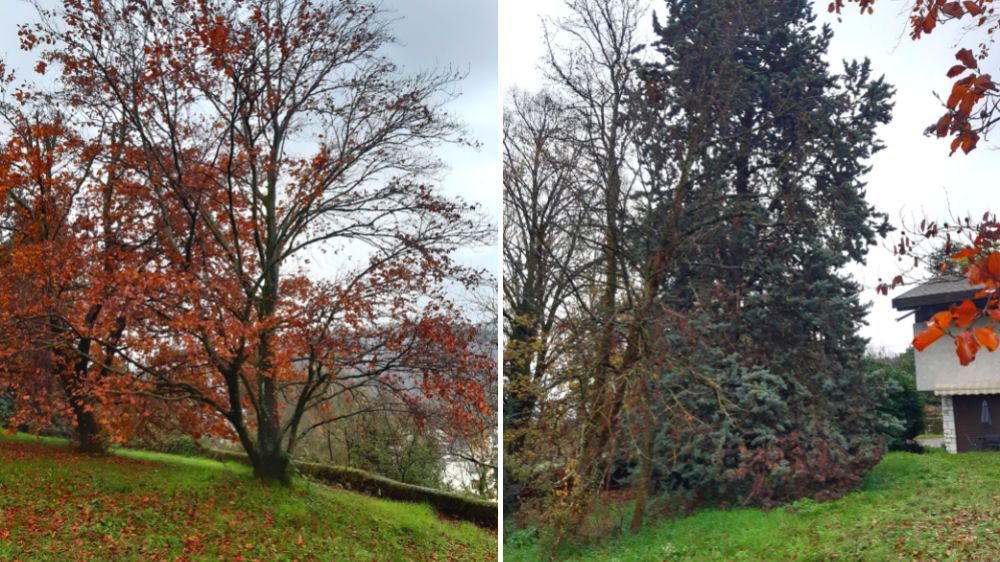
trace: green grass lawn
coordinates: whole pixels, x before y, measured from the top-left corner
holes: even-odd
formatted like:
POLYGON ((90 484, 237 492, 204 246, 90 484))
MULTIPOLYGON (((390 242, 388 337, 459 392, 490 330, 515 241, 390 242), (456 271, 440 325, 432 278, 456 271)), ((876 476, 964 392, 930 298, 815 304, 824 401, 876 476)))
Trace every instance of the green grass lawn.
MULTIPOLYGON (((616 561, 717 560, 997 560, 1000 555, 1000 453, 967 453, 959 455, 934 452, 926 454, 890 453, 867 475, 860 490, 837 500, 822 503, 804 499, 768 512, 756 509, 706 510, 686 518, 653 522, 637 535, 625 535, 598 545, 565 547, 556 554, 558 559, 616 561)), ((504 559, 516 561, 546 559, 548 554, 533 541, 529 532, 522 530, 508 536, 504 546, 504 559)))
POLYGON ((498 539, 489 532, 473 525, 442 520, 426 505, 383 500, 300 481, 289 488, 265 485, 251 478, 249 467, 238 464, 144 452, 121 450, 103 458, 74 454, 60 440, 15 436, 0 438, 0 560, 268 560, 496 560, 498 539))

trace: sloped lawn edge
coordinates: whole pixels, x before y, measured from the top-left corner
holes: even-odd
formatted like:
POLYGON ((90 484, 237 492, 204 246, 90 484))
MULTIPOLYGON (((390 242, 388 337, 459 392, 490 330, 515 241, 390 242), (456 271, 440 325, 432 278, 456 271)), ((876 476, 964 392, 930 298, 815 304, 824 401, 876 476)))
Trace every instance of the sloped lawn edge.
MULTIPOLYGON (((440 490, 400 482, 358 469, 318 463, 294 462, 295 468, 304 475, 324 483, 375 496, 394 500, 429 504, 441 514, 492 529, 498 528, 498 503, 469 497, 440 490)), ((245 453, 208 449, 207 455, 217 460, 249 463, 245 453)))

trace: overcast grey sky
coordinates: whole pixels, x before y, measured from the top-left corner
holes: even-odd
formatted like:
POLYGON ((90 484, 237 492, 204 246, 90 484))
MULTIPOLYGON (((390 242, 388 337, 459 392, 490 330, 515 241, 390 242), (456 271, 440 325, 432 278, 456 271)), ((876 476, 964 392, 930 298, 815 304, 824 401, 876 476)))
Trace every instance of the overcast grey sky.
MULTIPOLYGON (((479 151, 457 147, 444 147, 438 152, 451 168, 442 185, 447 192, 480 204, 495 224, 499 221, 501 200, 498 144, 500 117, 498 77, 498 0, 382 0, 381 5, 400 19, 394 27, 399 44, 392 51, 392 58, 406 69, 415 70, 450 66, 469 72, 466 78, 460 85, 461 96, 449 106, 448 110, 462 118, 470 127, 473 137, 483 144, 479 151)), ((464 263, 489 270, 494 276, 498 274, 499 250, 495 245, 490 248, 462 250, 458 253, 464 263)))
MULTIPOLYGON (((467 77, 458 86, 461 96, 445 108, 463 120, 469 127, 472 136, 483 144, 479 150, 463 147, 443 147, 437 152, 449 167, 440 184, 445 192, 482 205, 484 213, 495 224, 499 221, 501 200, 498 143, 500 116, 498 76, 497 0, 374 0, 395 20, 393 28, 398 42, 387 52, 404 72, 450 67, 467 72, 467 77)), ((21 53, 16 33, 17 24, 35 20, 35 9, 23 0, 0 0, 0 56, 17 70, 20 78, 39 78, 31 70, 34 60, 21 53)), ((491 247, 459 250, 458 258, 467 265, 488 270, 494 277, 498 271, 499 252, 495 244, 491 247)), ((43 0, 45 6, 58 5, 55 0, 43 0)))
MULTIPOLYGON (((836 71, 844 59, 870 57, 876 74, 883 74, 897 89, 892 122, 879 130, 887 148, 875 156, 868 180, 868 199, 879 211, 887 213, 894 225, 918 223, 922 217, 945 222, 951 214, 980 216, 992 202, 986 194, 1000 165, 1000 155, 992 146, 1000 147, 1000 139, 994 144, 987 138, 973 154, 948 157, 948 141, 925 137, 921 132, 944 112, 933 91, 948 95, 951 82, 944 74, 955 62, 953 55, 963 30, 952 24, 941 26, 931 35, 916 42, 909 40, 903 1, 877 2, 874 15, 859 16, 856 9, 845 12, 842 23, 826 11, 827 0, 812 2, 821 22, 830 22, 835 33, 828 58, 836 71)), ((563 0, 534 0, 530 2, 502 2, 500 18, 501 58, 501 83, 505 89, 514 86, 530 90, 538 88, 542 82, 537 63, 543 52, 540 17, 558 15, 563 8, 563 0)), ((890 299, 908 288, 899 288, 888 297, 876 296, 874 288, 880 278, 890 279, 906 270, 887 248, 872 248, 866 265, 847 270, 864 285, 863 300, 873 303, 862 335, 870 339, 870 348, 896 352, 904 350, 912 339, 911 318, 896 321, 901 314, 891 308, 890 299)), ((653 10, 663 5, 657 0, 650 1, 653 10)), ((649 17, 643 23, 646 31, 652 29, 649 17)), ((973 46, 978 42, 967 38, 963 43, 973 46)))

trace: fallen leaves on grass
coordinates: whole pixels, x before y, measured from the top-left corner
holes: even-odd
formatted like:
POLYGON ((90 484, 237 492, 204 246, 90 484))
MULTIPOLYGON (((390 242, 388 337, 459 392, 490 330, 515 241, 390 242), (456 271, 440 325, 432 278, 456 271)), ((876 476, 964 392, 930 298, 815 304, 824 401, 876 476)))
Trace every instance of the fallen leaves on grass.
MULTIPOLYGON (((212 470, 186 469, 126 458, 81 456, 61 447, 0 440, 0 559, 97 560, 284 560, 379 559, 405 557, 420 560, 439 559, 476 560, 495 558, 496 541, 484 532, 474 548, 455 538, 442 536, 441 529, 427 529, 408 549, 397 536, 384 534, 379 526, 365 526, 365 520, 354 515, 348 528, 349 514, 340 514, 312 491, 304 488, 277 489, 263 486, 251 478, 212 470), (334 528, 352 538, 338 541, 334 528)), ((410 536, 414 531, 395 528, 388 530, 410 536)), ((429 517, 432 525, 451 525, 429 517)))

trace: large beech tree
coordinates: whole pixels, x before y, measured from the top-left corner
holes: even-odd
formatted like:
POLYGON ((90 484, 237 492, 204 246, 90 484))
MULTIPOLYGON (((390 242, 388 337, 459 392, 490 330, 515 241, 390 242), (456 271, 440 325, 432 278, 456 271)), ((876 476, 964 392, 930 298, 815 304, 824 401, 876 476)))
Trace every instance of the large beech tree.
MULTIPOLYGON (((104 336, 80 354, 90 357, 97 346, 109 349, 144 392, 220 417, 243 445, 259 477, 287 482, 289 455, 302 435, 354 412, 304 417, 307 410, 323 411, 331 401, 390 394, 414 406, 427 397, 446 401, 454 423, 463 423, 487 407, 481 386, 468 374, 488 367, 490 359, 470 345, 475 335, 447 298, 450 284, 474 286, 481 275, 450 260, 455 247, 487 241, 487 230, 471 205, 443 197, 423 182, 441 168, 430 149, 443 142, 466 142, 461 125, 441 109, 461 75, 446 70, 403 75, 381 52, 393 40, 387 22, 375 6, 355 0, 116 0, 97 2, 65 0, 59 10, 40 10, 40 22, 21 29, 22 47, 39 55, 36 71, 56 76, 58 100, 86 127, 109 121, 120 134, 103 147, 142 184, 135 197, 148 206, 159 253, 144 267, 151 282, 137 280, 126 288, 142 309, 122 335, 128 344, 104 336), (313 261, 337 272, 320 280, 305 275, 313 261)), ((358 413, 378 406, 359 400, 358 413)))

